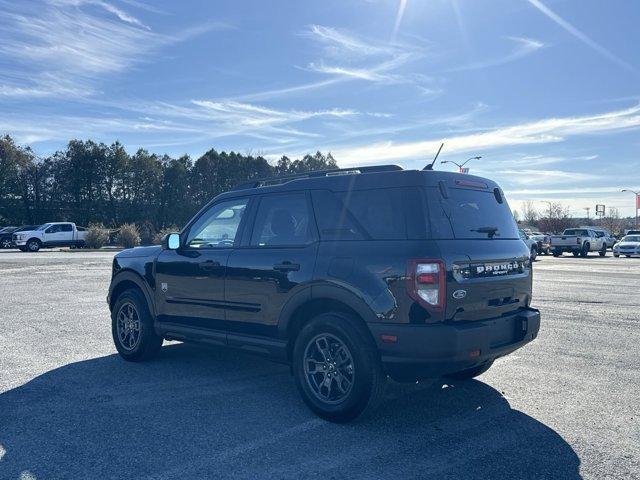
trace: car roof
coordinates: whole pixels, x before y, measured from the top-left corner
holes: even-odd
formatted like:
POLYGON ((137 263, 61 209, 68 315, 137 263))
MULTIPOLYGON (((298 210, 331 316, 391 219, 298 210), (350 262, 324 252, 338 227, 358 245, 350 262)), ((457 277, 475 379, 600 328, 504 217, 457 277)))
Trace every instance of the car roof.
POLYGON ((405 170, 396 165, 381 165, 379 166, 356 167, 345 169, 307 172, 303 174, 252 180, 238 185, 231 190, 218 195, 215 200, 240 196, 315 189, 324 189, 337 191, 417 186, 438 186, 439 182, 443 182, 450 187, 468 187, 479 186, 484 190, 492 190, 498 187, 496 183, 485 178, 467 174, 429 170, 405 170))

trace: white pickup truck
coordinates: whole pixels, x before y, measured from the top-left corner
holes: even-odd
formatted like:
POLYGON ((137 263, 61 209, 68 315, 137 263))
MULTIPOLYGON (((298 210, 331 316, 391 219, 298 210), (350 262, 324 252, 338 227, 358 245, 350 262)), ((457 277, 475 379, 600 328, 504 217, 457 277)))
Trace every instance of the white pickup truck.
POLYGON ((37 252, 40 248, 63 247, 79 248, 85 245, 86 230, 82 227, 77 227, 74 223, 66 222, 57 222, 53 223, 46 223, 31 231, 22 231, 14 234, 12 239, 14 244, 22 251, 37 252))
POLYGON ((576 229, 568 229, 564 231, 562 235, 551 235, 550 242, 553 256, 557 257, 561 255, 565 252, 570 252, 576 257, 580 256, 585 257, 591 252, 598 252, 601 257, 606 256, 607 246, 604 236, 598 235, 594 230, 578 228, 576 229))

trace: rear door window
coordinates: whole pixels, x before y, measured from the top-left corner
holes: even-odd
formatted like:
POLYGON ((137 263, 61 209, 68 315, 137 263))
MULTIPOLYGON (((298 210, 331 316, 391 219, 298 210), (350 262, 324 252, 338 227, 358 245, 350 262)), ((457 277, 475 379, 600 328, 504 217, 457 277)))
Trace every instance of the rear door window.
POLYGON ((311 216, 306 195, 302 193, 293 193, 291 194, 278 194, 265 196, 260 201, 251 238, 251 245, 260 247, 275 246, 301 246, 312 242, 311 216))

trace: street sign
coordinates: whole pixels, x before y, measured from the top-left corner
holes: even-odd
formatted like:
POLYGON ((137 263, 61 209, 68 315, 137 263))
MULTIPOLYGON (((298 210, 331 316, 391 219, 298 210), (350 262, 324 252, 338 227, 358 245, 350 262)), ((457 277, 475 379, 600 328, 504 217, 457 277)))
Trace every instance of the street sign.
POLYGON ((469 168, 467 167, 460 167, 459 172, 459 173, 468 174, 469 172, 469 168))
POLYGON ((604 216, 605 214, 605 205, 603 204, 597 204, 596 207, 596 215, 599 216, 604 216))

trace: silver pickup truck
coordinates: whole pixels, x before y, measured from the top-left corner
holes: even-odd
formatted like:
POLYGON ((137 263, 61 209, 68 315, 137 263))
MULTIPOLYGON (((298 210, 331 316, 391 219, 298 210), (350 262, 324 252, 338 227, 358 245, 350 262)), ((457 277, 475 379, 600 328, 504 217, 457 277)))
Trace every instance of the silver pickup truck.
POLYGON ((578 228, 579 229, 568 229, 564 231, 562 235, 552 235, 550 238, 551 249, 555 258, 566 252, 570 252, 576 257, 580 256, 585 257, 591 252, 598 252, 601 257, 606 256, 607 246, 604 237, 598 235, 594 230, 578 228))
POLYGON ((27 252, 36 252, 42 248, 63 247, 79 248, 85 246, 86 229, 82 227, 77 227, 75 223, 67 222, 53 222, 44 224, 31 231, 22 231, 13 234, 12 241, 21 250, 27 252))

